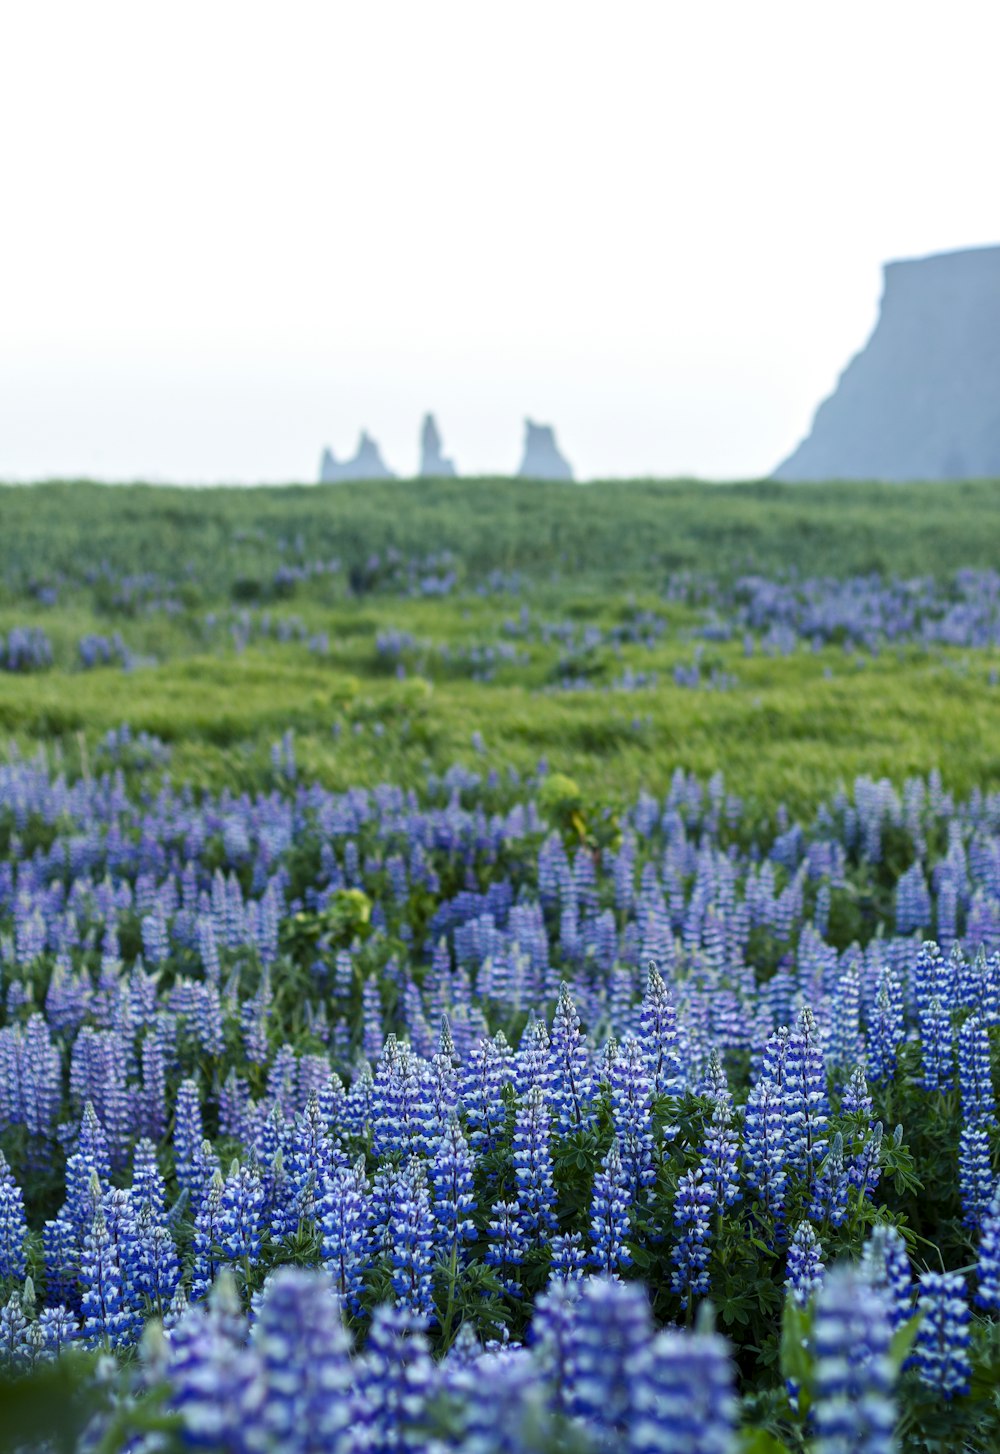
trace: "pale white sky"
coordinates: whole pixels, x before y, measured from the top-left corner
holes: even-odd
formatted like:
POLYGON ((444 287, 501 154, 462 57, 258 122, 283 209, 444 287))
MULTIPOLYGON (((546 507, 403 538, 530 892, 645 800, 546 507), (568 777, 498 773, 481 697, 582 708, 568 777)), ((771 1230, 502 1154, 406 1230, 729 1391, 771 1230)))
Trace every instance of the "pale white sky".
POLYGON ((994 0, 926 4, 891 0, 734 0, 730 3, 432 0, 272 3, 171 0, 16 0, 0 9, 0 479, 74 474, 200 481, 313 479, 324 443, 344 457, 367 426, 393 469, 414 472, 421 413, 435 410, 445 447, 465 473, 514 470, 526 415, 551 423, 578 476, 685 473, 740 478, 768 472, 792 447, 875 321, 883 260, 1000 240, 996 71, 1000 25, 994 0))

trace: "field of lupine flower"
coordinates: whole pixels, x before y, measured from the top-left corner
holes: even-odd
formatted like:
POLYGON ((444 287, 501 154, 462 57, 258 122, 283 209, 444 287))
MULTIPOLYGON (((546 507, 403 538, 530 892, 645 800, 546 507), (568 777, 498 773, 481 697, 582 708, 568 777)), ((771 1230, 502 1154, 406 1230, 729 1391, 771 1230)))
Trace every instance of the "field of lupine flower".
POLYGON ((1000 1442, 1000 1207, 995 1079, 1000 1018, 1000 600, 998 487, 539 486, 462 483, 277 491, 180 491, 69 485, 0 491, 0 1449, 117 1451, 400 1451, 815 1454, 996 1448, 1000 1442))

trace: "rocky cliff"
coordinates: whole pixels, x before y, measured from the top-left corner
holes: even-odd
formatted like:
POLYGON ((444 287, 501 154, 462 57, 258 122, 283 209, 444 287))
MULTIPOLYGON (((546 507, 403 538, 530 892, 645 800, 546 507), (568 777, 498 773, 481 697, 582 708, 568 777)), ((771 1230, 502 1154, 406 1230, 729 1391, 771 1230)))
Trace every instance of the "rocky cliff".
POLYGON ((424 419, 421 434, 421 460, 419 474, 424 477, 451 478, 457 474, 454 461, 443 455, 440 435, 433 414, 427 414, 424 419))
POLYGON ((320 468, 320 483, 324 483, 397 478, 385 464, 381 457, 377 443, 362 430, 357 451, 351 459, 342 462, 337 461, 329 447, 323 451, 320 468))
POLYGON ((526 419, 524 454, 518 473, 521 478, 573 480, 573 473, 571 467, 560 451, 555 440, 554 430, 551 426, 536 424, 526 419))
POLYGON ((901 480, 1000 477, 1000 247, 987 247, 886 264, 880 316, 869 342, 844 371, 832 396, 819 405, 809 436, 773 474, 780 480, 864 479, 901 480))

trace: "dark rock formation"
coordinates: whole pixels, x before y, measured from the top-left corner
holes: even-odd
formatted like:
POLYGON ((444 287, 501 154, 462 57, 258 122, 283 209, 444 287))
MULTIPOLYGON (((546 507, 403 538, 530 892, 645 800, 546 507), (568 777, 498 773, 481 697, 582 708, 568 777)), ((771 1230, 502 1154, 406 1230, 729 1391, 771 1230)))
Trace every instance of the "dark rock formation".
POLYGON ((377 444, 366 432, 362 430, 357 451, 353 458, 343 462, 338 462, 329 447, 323 451, 320 468, 320 483, 329 483, 364 480, 393 479, 397 477, 383 462, 377 444))
POLYGON ((526 420, 524 455, 518 473, 520 478, 546 479, 572 481, 573 475, 571 467, 559 450, 555 440, 554 431, 551 426, 534 424, 531 420, 526 420))
POLYGON ((427 414, 424 419, 421 434, 421 460, 419 474, 425 477, 454 477, 457 472, 454 462, 442 454, 440 437, 433 414, 427 414))
POLYGON ((1000 247, 987 247, 886 264, 880 316, 870 340, 843 372, 833 395, 819 406, 809 436, 773 474, 779 480, 875 479, 892 481, 1000 477, 1000 247))

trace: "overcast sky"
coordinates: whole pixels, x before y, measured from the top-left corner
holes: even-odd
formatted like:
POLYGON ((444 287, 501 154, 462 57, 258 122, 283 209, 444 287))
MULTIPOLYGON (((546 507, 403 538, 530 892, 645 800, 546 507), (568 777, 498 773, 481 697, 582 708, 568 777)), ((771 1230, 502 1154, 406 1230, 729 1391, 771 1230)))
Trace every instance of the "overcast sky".
POLYGON ((578 476, 693 473, 722 479, 766 474, 793 447, 876 319, 883 260, 999 241, 996 5, 753 0, 583 4, 583 0, 273 2, 26 0, 0 10, 0 479, 63 475, 208 481, 313 479, 323 444, 346 456, 366 426, 400 474, 416 470, 420 416, 433 408, 447 449, 464 473, 514 470, 526 416, 551 423, 578 476))

